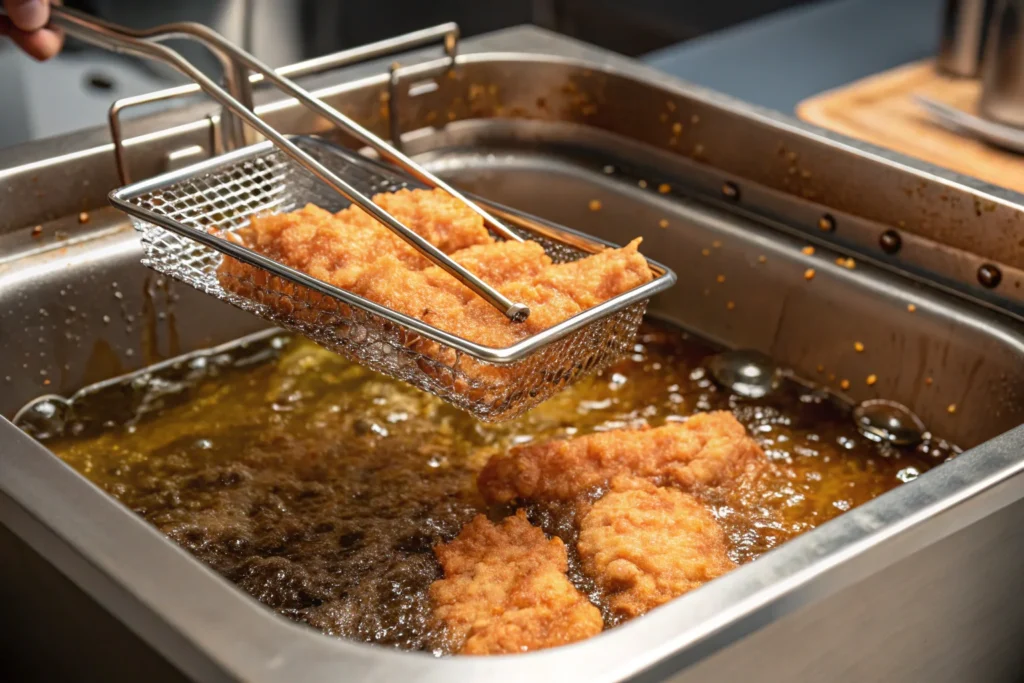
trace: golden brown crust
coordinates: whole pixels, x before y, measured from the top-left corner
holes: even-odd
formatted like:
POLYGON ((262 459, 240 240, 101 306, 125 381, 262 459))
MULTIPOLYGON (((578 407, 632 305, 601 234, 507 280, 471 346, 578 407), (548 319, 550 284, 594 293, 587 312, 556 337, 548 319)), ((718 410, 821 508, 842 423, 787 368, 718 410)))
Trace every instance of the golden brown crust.
POLYGON ((434 549, 444 572, 444 578, 434 582, 429 589, 435 617, 443 624, 456 652, 480 655, 518 653, 566 644, 596 635, 604 628, 600 612, 568 581, 566 548, 559 538, 548 539, 541 530, 528 522, 524 510, 495 525, 481 515, 465 526, 455 540, 434 549))
POLYGON ((696 413, 683 423, 672 423, 656 428, 602 432, 572 439, 520 446, 492 457, 478 477, 479 490, 488 502, 502 504, 518 500, 572 500, 595 489, 607 486, 613 477, 627 475, 664 485, 672 485, 687 490, 726 484, 746 474, 756 472, 767 463, 762 451, 730 412, 696 413))
MULTIPOLYGON (((563 321, 588 308, 651 280, 652 275, 645 259, 638 253, 639 238, 622 249, 611 249, 572 263, 554 265, 538 243, 495 242, 483 225, 481 218, 441 190, 405 190, 373 197, 375 203, 511 299, 529 305, 532 313, 525 324, 512 324, 505 316, 429 261, 358 207, 350 207, 333 215, 312 205, 294 212, 253 218, 250 225, 235 236, 252 249, 323 281, 419 319, 471 342, 502 349, 563 321)), ((291 315, 306 302, 333 312, 344 309, 303 288, 273 280, 280 293, 261 292, 272 279, 264 272, 226 257, 217 270, 223 287, 291 315)), ((467 362, 466 372, 472 377, 501 379, 501 370, 467 362)), ((300 311, 300 318, 315 324, 320 310, 300 311)), ((437 355, 436 345, 427 343, 420 350, 429 355, 437 355)))
MULTIPOLYGON (((398 221, 415 231, 443 252, 448 254, 477 245, 494 243, 493 238, 489 234, 480 216, 466 207, 463 203, 441 190, 401 189, 392 193, 381 193, 373 196, 373 202, 395 217, 398 221)), ((362 214, 361 218, 375 224, 390 233, 388 229, 357 207, 352 206, 345 210, 362 214)))
POLYGON ((647 482, 623 482, 617 479, 612 490, 591 506, 582 517, 578 547, 585 573, 592 578, 604 594, 609 608, 615 616, 626 619, 636 617, 734 569, 736 565, 727 555, 728 543, 724 532, 707 508, 693 497, 676 489, 655 487, 647 482))

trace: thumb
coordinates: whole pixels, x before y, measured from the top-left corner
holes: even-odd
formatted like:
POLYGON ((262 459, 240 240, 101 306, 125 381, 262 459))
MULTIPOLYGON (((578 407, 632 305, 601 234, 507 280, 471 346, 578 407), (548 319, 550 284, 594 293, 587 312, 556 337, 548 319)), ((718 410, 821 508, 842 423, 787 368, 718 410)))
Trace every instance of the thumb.
POLYGON ((23 31, 34 31, 42 28, 49 22, 49 0, 3 0, 4 7, 13 25, 23 31))

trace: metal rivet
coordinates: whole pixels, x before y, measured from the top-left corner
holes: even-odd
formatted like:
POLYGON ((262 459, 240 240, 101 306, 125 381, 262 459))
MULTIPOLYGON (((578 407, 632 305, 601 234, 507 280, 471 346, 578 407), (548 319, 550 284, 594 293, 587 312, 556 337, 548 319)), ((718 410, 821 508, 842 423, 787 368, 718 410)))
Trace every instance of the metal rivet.
POLYGON ((718 385, 740 397, 754 399, 762 398, 778 390, 781 385, 781 373, 779 368, 769 356, 753 350, 734 350, 723 352, 707 359, 706 366, 712 378, 718 385))
POLYGON ((727 181, 728 182, 723 183, 721 191, 724 197, 734 200, 739 200, 740 196, 740 191, 738 187, 735 183, 727 181))
POLYGON ((882 399, 864 401, 853 410, 853 417, 858 430, 869 439, 876 441, 887 441, 897 446, 912 446, 922 442, 926 430, 924 425, 918 417, 902 404, 882 399))
POLYGON ((888 254, 894 254, 898 252, 902 245, 902 240, 899 234, 893 230, 887 230, 881 234, 879 241, 882 250, 888 254))
POLYGON ((835 219, 829 214, 823 214, 818 221, 818 226, 821 231, 831 232, 835 230, 835 219))
POLYGON ((996 287, 1000 284, 1002 277, 1001 271, 997 266, 990 264, 984 264, 978 268, 977 277, 980 284, 985 287, 991 289, 996 287))

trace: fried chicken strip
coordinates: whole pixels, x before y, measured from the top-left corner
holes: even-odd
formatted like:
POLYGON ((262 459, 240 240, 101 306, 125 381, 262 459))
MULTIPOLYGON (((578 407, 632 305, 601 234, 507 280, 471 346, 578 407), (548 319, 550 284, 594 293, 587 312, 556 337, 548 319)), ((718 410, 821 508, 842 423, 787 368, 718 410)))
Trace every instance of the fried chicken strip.
POLYGON ((641 615, 735 568, 735 564, 728 556, 726 535, 708 509, 693 497, 676 489, 656 487, 647 482, 620 480, 613 481, 612 490, 591 506, 582 516, 577 546, 585 573, 592 578, 603 593, 611 612, 617 617, 627 619, 641 615))
POLYGON ((492 457, 478 476, 478 489, 489 503, 505 504, 517 500, 546 501, 570 501, 593 490, 605 487, 617 475, 628 475, 662 485, 671 485, 687 490, 723 485, 744 475, 756 473, 767 461, 762 451, 730 412, 697 413, 682 423, 670 423, 661 427, 603 432, 572 439, 520 446, 492 457))
POLYGON ((445 576, 431 585, 430 592, 435 617, 444 625, 456 653, 476 655, 517 653, 563 645, 593 636, 602 630, 603 622, 599 610, 569 582, 567 575, 567 556, 564 544, 559 538, 548 539, 541 530, 528 522, 524 510, 494 525, 482 514, 466 525, 455 540, 434 549, 445 576))
MULTIPOLYGON (((509 297, 531 306, 531 316, 525 324, 515 325, 470 290, 427 259, 358 207, 350 207, 333 215, 312 205, 291 213, 252 218, 251 225, 232 236, 245 245, 284 264, 468 340, 493 347, 503 348, 567 319, 588 308, 651 280, 653 274, 638 251, 639 239, 621 249, 610 249, 572 263, 554 264, 537 242, 495 242, 477 215, 441 190, 403 190, 374 196, 373 201, 478 276, 509 297)), ((265 272, 225 257, 217 271, 223 287, 262 302, 287 315, 306 304, 336 312, 339 307, 301 288, 270 278, 265 272), (258 291, 270 287, 280 289, 283 295, 258 291)), ((316 310, 301 314, 315 320, 316 310)))

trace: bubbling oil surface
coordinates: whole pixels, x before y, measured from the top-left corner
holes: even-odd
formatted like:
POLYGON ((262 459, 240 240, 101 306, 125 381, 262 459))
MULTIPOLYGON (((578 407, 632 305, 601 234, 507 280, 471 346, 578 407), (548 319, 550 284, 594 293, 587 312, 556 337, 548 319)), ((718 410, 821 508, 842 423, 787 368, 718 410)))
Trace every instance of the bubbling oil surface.
MULTIPOLYGON (((445 655, 445 638, 433 628, 427 588, 441 573, 431 548, 453 537, 484 505, 475 491, 475 475, 491 455, 516 444, 643 424, 655 426, 704 410, 731 409, 777 466, 771 474, 733 493, 705 499, 730 537, 732 558, 742 563, 914 477, 957 453, 952 445, 930 438, 915 449, 897 449, 867 440, 854 428, 849 409, 825 393, 789 381, 780 393, 756 401, 744 400, 714 386, 702 366, 714 348, 668 325, 647 322, 631 355, 600 375, 580 382, 514 422, 488 426, 422 392, 376 375, 306 341, 281 336, 250 342, 227 354, 182 360, 168 369, 88 392, 73 405, 77 422, 46 444, 60 457, 208 565, 273 610, 332 635, 445 655)), ((592 588, 577 570, 572 520, 557 509, 533 508, 530 518, 568 542, 573 580, 588 594, 592 588)))

